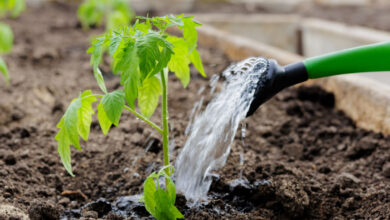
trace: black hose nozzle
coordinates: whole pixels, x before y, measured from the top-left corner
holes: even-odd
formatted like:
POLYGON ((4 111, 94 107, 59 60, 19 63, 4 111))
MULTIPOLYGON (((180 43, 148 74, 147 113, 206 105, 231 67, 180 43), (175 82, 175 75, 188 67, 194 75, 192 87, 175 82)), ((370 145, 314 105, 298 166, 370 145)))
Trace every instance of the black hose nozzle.
POLYGON ((254 94, 254 98, 248 111, 247 117, 251 116, 257 109, 260 105, 267 101, 272 97, 285 88, 306 81, 308 78, 308 74, 305 65, 301 62, 294 63, 283 67, 278 64, 275 60, 269 59, 264 59, 267 63, 267 67, 266 71, 261 74, 254 94))

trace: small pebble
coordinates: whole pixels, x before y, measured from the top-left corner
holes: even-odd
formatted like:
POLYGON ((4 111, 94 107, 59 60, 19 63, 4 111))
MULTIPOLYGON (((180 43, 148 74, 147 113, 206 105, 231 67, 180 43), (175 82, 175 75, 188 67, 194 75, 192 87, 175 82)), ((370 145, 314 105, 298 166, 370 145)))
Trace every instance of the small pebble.
POLYGON ((390 162, 388 162, 384 164, 382 168, 382 172, 385 177, 390 178, 390 162))

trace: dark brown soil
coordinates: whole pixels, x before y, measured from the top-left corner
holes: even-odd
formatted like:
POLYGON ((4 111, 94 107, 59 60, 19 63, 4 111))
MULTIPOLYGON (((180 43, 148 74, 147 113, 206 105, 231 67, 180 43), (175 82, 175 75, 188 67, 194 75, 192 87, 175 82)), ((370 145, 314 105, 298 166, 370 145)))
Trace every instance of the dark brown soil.
MULTIPOLYGON (((108 136, 103 136, 95 120, 93 124, 90 140, 84 144, 84 151, 73 150, 72 157, 76 178, 71 178, 65 171, 56 152, 55 126, 69 103, 81 90, 90 89, 99 92, 89 65, 89 56, 85 53, 92 35, 103 32, 100 28, 85 33, 78 27, 74 7, 61 4, 49 4, 29 10, 16 20, 6 20, 12 25, 16 38, 13 53, 5 57, 10 69, 12 81, 10 86, 0 85, 0 219, 20 219, 27 214, 32 219, 58 219, 61 215, 88 218, 123 219, 119 213, 135 218, 148 216, 143 207, 133 197, 123 197, 141 193, 144 179, 150 172, 159 168, 162 157, 160 137, 152 129, 129 114, 124 114, 119 127, 112 128, 108 136), (151 150, 144 152, 147 145, 152 145, 151 150)), ((225 168, 219 171, 210 191, 210 203, 195 209, 186 208, 184 196, 178 196, 178 208, 190 219, 388 219, 390 211, 390 138, 357 128, 351 120, 334 107, 334 96, 316 87, 287 89, 260 108, 246 123, 248 127, 244 141, 238 134, 225 168), (240 166, 240 153, 244 154, 244 165, 240 166)), ((172 133, 176 144, 172 160, 186 141, 184 132, 194 102, 199 100, 198 90, 205 85, 208 91, 208 80, 200 77, 194 73, 189 88, 184 90, 176 79, 170 78, 170 109, 172 133)), ((208 75, 219 73, 231 62, 216 49, 200 48, 208 75)), ((109 73, 109 67, 104 66, 105 78, 110 90, 118 87, 120 80, 109 73)), ((157 122, 159 112, 152 119, 157 122)))

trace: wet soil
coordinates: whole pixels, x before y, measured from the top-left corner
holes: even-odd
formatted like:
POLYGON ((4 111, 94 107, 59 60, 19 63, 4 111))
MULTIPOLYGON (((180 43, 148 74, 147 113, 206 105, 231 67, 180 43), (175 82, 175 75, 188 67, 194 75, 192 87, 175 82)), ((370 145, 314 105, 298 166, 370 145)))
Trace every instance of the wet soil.
MULTIPOLYGON (((103 136, 95 118, 92 126, 90 140, 83 144, 83 151, 73 150, 72 154, 75 177, 70 177, 63 168, 57 153, 54 137, 57 130, 55 126, 69 103, 81 90, 90 89, 99 92, 89 65, 89 56, 85 53, 92 35, 102 33, 102 28, 85 32, 81 30, 75 17, 76 7, 57 3, 29 9, 16 20, 6 20, 13 28, 16 37, 14 51, 5 57, 10 69, 12 80, 8 87, 1 81, 0 92, 0 219, 57 219, 61 216, 88 219, 104 218, 102 219, 151 218, 134 195, 141 194, 144 178, 151 172, 158 169, 162 163, 161 141, 159 135, 146 125, 127 113, 123 114, 119 127, 113 127, 108 136, 103 136)), ((217 171, 210 192, 210 202, 197 208, 187 208, 184 196, 178 195, 177 205, 188 219, 379 219, 389 219, 390 208, 390 137, 360 129, 342 112, 334 109, 334 96, 316 87, 289 88, 265 104, 250 118, 245 123, 247 128, 245 140, 238 134, 225 168, 217 171)), ((179 81, 171 76, 169 96, 172 136, 175 140, 172 162, 184 144, 186 128, 193 104, 204 94, 206 102, 210 100, 208 79, 200 78, 193 70, 192 81, 187 89, 182 88, 179 81), (204 87, 203 93, 197 94, 204 87)), ((209 76, 220 73, 231 61, 218 50, 202 47, 200 51, 209 76)), ((109 90, 119 87, 119 79, 110 73, 108 64, 102 66, 109 90)), ((157 122, 159 112, 151 119, 157 122)))

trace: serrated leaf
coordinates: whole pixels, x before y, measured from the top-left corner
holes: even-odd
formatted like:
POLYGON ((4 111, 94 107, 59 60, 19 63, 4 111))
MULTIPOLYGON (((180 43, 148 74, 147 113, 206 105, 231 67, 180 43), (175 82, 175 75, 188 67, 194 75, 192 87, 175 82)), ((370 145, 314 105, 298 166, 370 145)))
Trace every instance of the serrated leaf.
POLYGON ((77 124, 78 126, 78 111, 81 107, 81 100, 82 99, 78 98, 73 100, 63 116, 64 120, 63 127, 61 127, 61 129, 65 129, 69 140, 72 145, 77 149, 81 150, 80 141, 79 143, 78 129, 77 124))
POLYGON ((67 134, 66 133, 66 129, 63 129, 64 123, 64 119, 63 117, 57 125, 58 129, 59 127, 60 129, 55 138, 55 139, 58 143, 58 147, 57 150, 60 156, 62 162, 64 166, 68 173, 72 176, 74 176, 73 171, 72 173, 71 159, 70 148, 70 144, 71 144, 67 134))
POLYGON ((101 103, 99 103, 97 107, 97 112, 98 110, 97 116, 98 114, 98 120, 101 128, 104 135, 108 135, 107 134, 112 125, 112 123, 108 117, 107 116, 106 112, 105 112, 103 107, 101 103))
POLYGON ((7 53, 11 51, 13 44, 13 33, 9 25, 2 23, 0 23, 0 54, 7 53))
POLYGON ((137 38, 135 45, 137 49, 137 54, 140 59, 140 64, 139 66, 142 78, 141 79, 147 78, 149 75, 153 75, 159 72, 163 69, 162 64, 163 63, 170 59, 171 54, 173 53, 172 49, 172 45, 161 36, 156 33, 151 32, 141 37, 137 38), (163 55, 161 51, 165 51, 163 55))
POLYGON ((111 37, 110 38, 110 43, 108 49, 109 54, 112 58, 114 56, 115 52, 118 48, 121 43, 122 43, 123 37, 123 33, 117 32, 113 32, 111 37))
POLYGON ((107 93, 107 91, 102 73, 98 67, 103 55, 104 51, 107 46, 108 41, 106 40, 106 36, 102 36, 97 38, 92 42, 92 46, 88 49, 87 53, 91 53, 91 58, 90 62, 93 68, 94 76, 98 84, 100 89, 105 93, 107 93))
MULTIPOLYGON (((114 57, 114 65, 113 63, 114 68, 113 68, 115 73, 122 72, 124 72, 128 70, 128 68, 134 67, 134 63, 132 63, 138 60, 134 60, 137 58, 137 52, 136 47, 135 47, 133 42, 129 40, 130 41, 125 42, 123 46, 121 46, 115 54, 114 57)), ((138 67, 138 62, 137 65, 138 67)))
POLYGON ((143 115, 148 118, 152 116, 157 106, 158 106, 159 98, 162 92, 160 80, 153 76, 146 79, 142 82, 142 84, 138 89, 138 105, 143 115))
POLYGON ((86 140, 88 138, 90 126, 92 120, 91 117, 94 112, 91 105, 96 99, 92 94, 91 90, 87 90, 78 98, 74 99, 69 106, 57 126, 59 130, 55 138, 58 143, 58 153, 59 153, 64 166, 69 173, 73 176, 71 165, 70 149, 70 145, 73 145, 77 149, 81 150, 79 139, 79 133, 82 138, 86 140))
POLYGON ((109 93, 105 94, 102 99, 101 103, 106 114, 109 120, 116 126, 118 126, 119 121, 125 104, 124 93, 120 90, 116 90, 116 91, 109 93))
POLYGON ((184 39, 176 37, 168 37, 167 40, 171 42, 174 46, 173 50, 174 52, 168 64, 169 70, 175 73, 176 76, 181 80, 183 87, 187 86, 190 80, 190 72, 189 65, 190 61, 188 55, 189 57, 189 53, 186 41, 184 39))
POLYGON ((0 59, 0 74, 1 72, 4 76, 7 82, 9 82, 9 75, 7 66, 5 62, 1 57, 0 59))
POLYGON ((122 78, 125 78, 125 81, 123 82, 124 88, 125 98, 129 106, 134 109, 135 108, 135 104, 134 103, 138 96, 138 87, 140 79, 140 75, 138 69, 134 71, 129 71, 122 73, 122 78))
POLYGON ((203 77, 207 77, 206 73, 205 73, 202 61, 199 53, 196 48, 194 49, 193 50, 190 55, 190 59, 195 68, 198 70, 203 77))
POLYGON ((146 22, 140 23, 138 19, 133 26, 133 28, 134 32, 138 32, 137 31, 144 34, 148 33, 151 28, 152 28, 151 24, 149 20, 146 20, 146 22))
POLYGON ((159 73, 157 72, 163 71, 164 68, 167 67, 168 64, 171 59, 171 57, 173 53, 173 49, 170 47, 163 47, 161 50, 161 57, 154 72, 151 74, 159 73))
POLYGON ((96 97, 92 95, 92 91, 90 90, 86 90, 88 91, 84 91, 81 95, 81 106, 78 111, 78 132, 81 137, 87 142, 90 131, 90 127, 92 122, 92 115, 95 113, 92 107, 92 103, 96 101, 97 101, 96 97))
POLYGON ((105 93, 107 93, 107 89, 106 88, 104 79, 102 74, 99 68, 95 68, 97 69, 94 69, 94 76, 97 82, 100 89, 105 93))
POLYGON ((196 29, 197 26, 201 26, 200 24, 192 20, 192 17, 186 17, 188 18, 183 18, 184 22, 183 35, 184 38, 188 44, 189 51, 192 52, 194 48, 195 49, 197 44, 198 36, 196 29))

